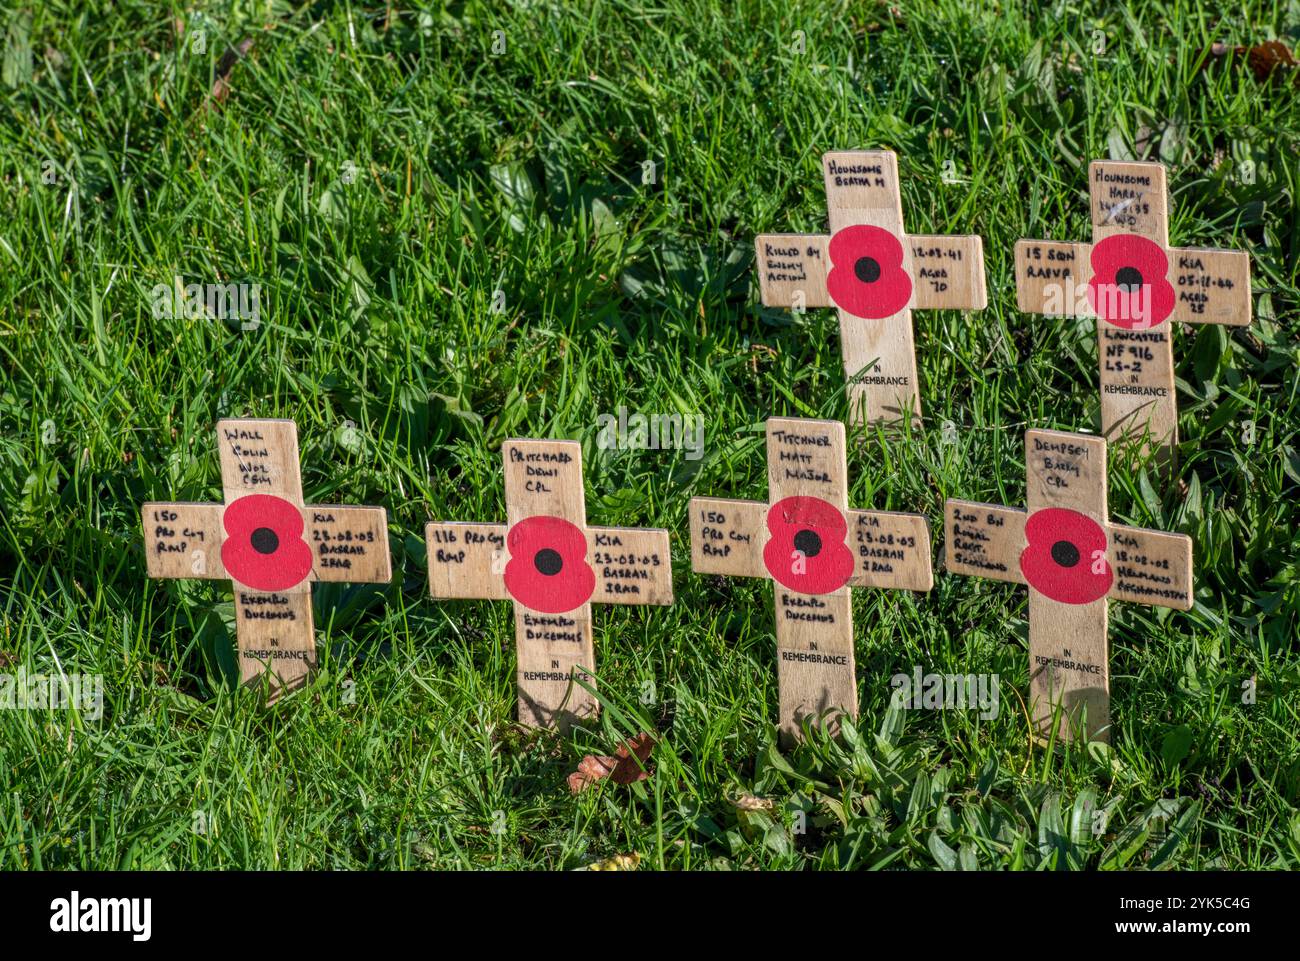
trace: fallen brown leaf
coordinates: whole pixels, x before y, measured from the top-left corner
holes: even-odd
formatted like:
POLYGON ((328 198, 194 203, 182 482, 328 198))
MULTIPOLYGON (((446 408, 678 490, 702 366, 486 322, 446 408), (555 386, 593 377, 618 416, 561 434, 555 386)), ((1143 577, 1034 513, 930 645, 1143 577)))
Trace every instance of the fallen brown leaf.
POLYGON ((575 795, 592 784, 609 777, 615 784, 625 785, 646 779, 651 771, 646 764, 656 742, 651 734, 642 732, 617 747, 615 756, 585 755, 579 763, 575 772, 568 776, 568 786, 575 795))
POLYGON ((211 89, 209 99, 211 103, 219 104, 224 102, 228 96, 230 91, 229 76, 236 63, 246 57, 254 44, 254 38, 246 37, 234 48, 227 49, 218 63, 216 70, 216 79, 211 89))
MULTIPOLYGON (((1290 72, 1300 65, 1289 48, 1281 41, 1270 40, 1251 46, 1226 44, 1218 42, 1212 44, 1206 54, 1205 65, 1221 62, 1232 63, 1244 60, 1258 81, 1265 82, 1278 70, 1280 75, 1290 72)), ((1300 82, 1300 74, 1292 74, 1293 82, 1300 82)))
POLYGON ((1267 80, 1274 70, 1280 67, 1293 68, 1297 66, 1297 62, 1285 44, 1275 40, 1265 42, 1252 47, 1247 51, 1247 61, 1257 80, 1267 80))

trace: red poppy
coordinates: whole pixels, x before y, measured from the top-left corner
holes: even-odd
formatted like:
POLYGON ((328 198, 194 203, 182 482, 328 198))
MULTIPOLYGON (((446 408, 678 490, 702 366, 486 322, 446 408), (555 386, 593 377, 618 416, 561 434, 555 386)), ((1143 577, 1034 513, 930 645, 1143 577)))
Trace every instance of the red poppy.
POLYGON ((1101 526, 1084 514, 1064 508, 1048 508, 1036 512, 1028 518, 1025 529, 1027 545, 1020 557, 1020 569, 1031 587, 1051 599, 1068 604, 1087 604, 1106 596, 1112 586, 1113 572, 1106 558, 1107 535, 1101 526))
POLYGON ((240 497, 229 504, 222 515, 226 535, 221 548, 221 558, 226 571, 239 583, 260 591, 282 591, 298 585, 311 573, 313 562, 312 550, 303 539, 304 523, 301 509, 288 501, 268 494, 254 494, 240 497))
POLYGON ((1090 257, 1093 275, 1088 286, 1088 301, 1099 318, 1115 326, 1127 329, 1145 329, 1159 325, 1169 317, 1175 307, 1175 292, 1168 278, 1168 258, 1164 249, 1148 238, 1134 234, 1116 234, 1104 239, 1092 247, 1090 257))
POLYGON ((815 497, 793 496, 780 500, 769 509, 766 522, 771 535, 764 549, 764 563, 771 576, 786 588, 804 594, 830 594, 843 586, 853 574, 855 561, 846 543, 847 523, 842 513, 830 503, 815 497))
POLYGON ((830 239, 829 254, 832 265, 827 277, 827 289, 835 305, 858 317, 875 319, 893 316, 907 307, 912 293, 912 280, 902 266, 904 251, 901 241, 886 229, 870 225, 851 225, 840 230, 830 239))
POLYGON ((526 607, 542 613, 565 613, 581 607, 595 590, 595 573, 586 561, 587 539, 582 530, 562 517, 539 515, 521 520, 512 527, 507 536, 507 546, 510 557, 504 572, 505 585, 511 596, 526 607))

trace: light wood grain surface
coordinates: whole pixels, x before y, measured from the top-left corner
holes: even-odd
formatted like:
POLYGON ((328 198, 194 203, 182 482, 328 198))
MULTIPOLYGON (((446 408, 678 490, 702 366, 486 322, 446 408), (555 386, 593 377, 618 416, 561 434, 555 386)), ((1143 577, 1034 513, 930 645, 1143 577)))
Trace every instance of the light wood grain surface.
POLYGON ((1037 512, 1058 507, 1084 515, 1101 529, 1105 545, 1096 557, 1078 559, 1096 569, 1108 569, 1113 579, 1108 593, 1087 603, 1068 603, 1052 599, 1029 586, 1030 709, 1036 736, 1045 740, 1053 734, 1053 718, 1057 718, 1056 737, 1070 741, 1081 731, 1088 740, 1110 740, 1110 701, 1108 603, 1110 599, 1185 609, 1192 605, 1192 547, 1190 537, 1111 523, 1107 515, 1107 443, 1098 436, 1032 429, 1026 433, 1027 510, 953 499, 946 501, 944 563, 950 572, 1016 583, 1029 584, 1020 562, 1027 548, 1026 523, 1037 512))
POLYGON ((591 604, 669 605, 674 602, 669 538, 666 530, 587 526, 581 448, 577 442, 511 438, 502 444, 507 524, 431 522, 426 527, 430 592, 433 598, 509 600, 514 604, 519 721, 526 726, 568 729, 597 715, 596 684, 591 604), (561 518, 579 530, 587 544, 583 559, 594 575, 594 588, 589 600, 572 610, 555 613, 535 610, 511 595, 504 576, 510 560, 510 531, 518 524, 537 517, 561 518))
POLYGON ((755 239, 756 268, 759 274, 761 300, 765 305, 801 309, 835 306, 840 320, 842 354, 852 423, 896 423, 909 418, 919 424, 921 408, 911 313, 918 309, 983 309, 987 302, 981 237, 973 235, 907 235, 904 226, 897 158, 892 151, 831 151, 822 156, 830 235, 760 234, 755 239), (843 229, 861 225, 877 226, 892 235, 902 247, 902 269, 911 284, 911 295, 901 309, 886 318, 863 318, 836 304, 828 287, 831 238, 843 229))
MULTIPOLYGON (((1015 270, 1018 307, 1023 312, 1056 316, 1096 316, 1086 294, 1093 275, 1092 258, 1095 245, 1112 236, 1129 235, 1144 237, 1160 247, 1168 260, 1164 280, 1173 286, 1174 300, 1172 315, 1147 327, 1126 328, 1099 319, 1097 325, 1102 433, 1110 442, 1121 441, 1172 469, 1177 443, 1177 409, 1173 347, 1173 322, 1246 326, 1251 320, 1250 258, 1244 252, 1203 248, 1170 248, 1168 236, 1169 214, 1166 169, 1159 163, 1096 161, 1089 165, 1089 189, 1092 244, 1022 239, 1015 246, 1015 270)), ((1146 276, 1148 285, 1158 279, 1146 276)))
MULTIPOLYGON (((705 574, 773 579, 780 724, 785 739, 799 738, 805 719, 825 720, 834 729, 839 715, 857 716, 858 706, 850 586, 928 591, 933 583, 928 523, 922 515, 848 509, 845 425, 836 421, 770 417, 766 425, 769 504, 697 496, 689 504, 693 570, 705 574), (828 593, 810 594, 791 589, 772 578, 763 555, 772 535, 769 520, 799 527, 799 515, 775 515, 775 506, 792 497, 815 498, 841 514, 843 544, 853 559, 844 585, 828 593)), ((819 540, 819 553, 808 558, 792 557, 790 563, 811 562, 836 546, 819 540)))
POLYGON ((147 503, 141 507, 149 576, 160 578, 234 579, 223 564, 221 549, 226 540, 225 511, 233 502, 250 495, 272 495, 296 507, 302 518, 301 538, 311 551, 311 570, 298 584, 276 591, 260 591, 235 581, 233 587, 241 680, 250 684, 266 681, 272 699, 303 684, 317 663, 311 596, 311 582, 389 583, 392 575, 384 508, 304 504, 295 422, 281 419, 226 419, 217 423, 217 441, 224 499, 223 504, 147 503))

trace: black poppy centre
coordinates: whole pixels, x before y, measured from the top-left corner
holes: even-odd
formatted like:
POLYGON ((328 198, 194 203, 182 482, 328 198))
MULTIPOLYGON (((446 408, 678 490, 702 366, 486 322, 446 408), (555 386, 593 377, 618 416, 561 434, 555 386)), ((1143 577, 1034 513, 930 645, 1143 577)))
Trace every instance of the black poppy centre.
POLYGON ((854 267, 854 271, 857 278, 864 283, 873 283, 880 278, 882 271, 879 262, 872 257, 864 256, 856 260, 854 267))
POLYGON ((1077 546, 1068 540, 1058 540, 1052 546, 1050 552, 1053 559, 1058 565, 1067 568, 1073 568, 1080 561, 1080 554, 1077 546))
POLYGON ((250 538, 251 545, 255 551, 266 556, 275 553, 279 547, 279 539, 275 531, 267 527, 259 527, 252 531, 250 538))
POLYGON ((811 530, 804 529, 795 534, 793 541, 794 547, 806 557, 815 557, 822 551, 822 542, 820 536, 811 530))
POLYGON ((1121 292, 1129 294, 1136 294, 1142 289, 1144 282, 1141 272, 1133 267, 1127 266, 1118 270, 1116 274, 1116 284, 1121 292))
POLYGON ((544 548, 536 553, 534 557, 534 565, 538 572, 546 576, 553 576, 559 573, 563 567, 563 561, 561 555, 556 551, 550 548, 544 548))

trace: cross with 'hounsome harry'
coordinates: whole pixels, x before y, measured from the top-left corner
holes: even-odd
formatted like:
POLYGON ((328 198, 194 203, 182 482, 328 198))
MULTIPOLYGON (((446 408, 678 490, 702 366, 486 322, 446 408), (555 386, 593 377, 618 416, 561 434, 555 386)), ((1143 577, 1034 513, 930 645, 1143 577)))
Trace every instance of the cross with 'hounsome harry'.
POLYGON ((230 420, 216 424, 224 503, 148 502, 141 507, 149 577, 233 580, 241 680, 248 683, 268 677, 273 697, 304 682, 317 662, 310 587, 313 581, 387 583, 392 579, 384 508, 304 504, 296 427, 292 420, 230 420))
POLYGON ((594 527, 587 526, 580 444, 573 441, 514 439, 503 443, 507 524, 432 522, 426 526, 429 583, 433 598, 512 600, 515 614, 519 721, 528 726, 566 728, 595 714, 599 706, 593 694, 572 680, 576 677, 594 688, 594 656, 590 604, 670 605, 673 601, 668 535, 666 530, 594 527))
POLYGON ((771 578, 774 584, 781 731, 788 738, 800 737, 802 720, 826 718, 832 723, 839 712, 857 718, 858 706, 849 587, 868 587, 929 591, 933 585, 928 522, 921 514, 849 510, 844 425, 836 421, 772 418, 766 424, 769 503, 697 497, 690 501, 692 568, 702 574, 771 578))
POLYGON ((851 424, 921 418, 911 311, 915 309, 982 309, 987 305, 981 237, 974 235, 908 235, 904 229, 896 156, 892 151, 826 152, 823 161, 830 235, 762 234, 755 240, 762 304, 781 307, 837 307, 841 331, 841 349, 847 381, 851 424))
POLYGON ((1141 441, 1141 449, 1170 464, 1177 444, 1177 419, 1171 321, 1247 326, 1251 319, 1250 257, 1241 251, 1169 247, 1166 172, 1162 164, 1095 161, 1088 166, 1093 244, 1027 240, 1015 244, 1015 268, 1019 310, 1049 316, 1097 316, 1098 326, 1102 435, 1112 441, 1123 435, 1141 441))
POLYGON ((945 566, 950 572, 1024 584, 1029 587, 1030 708, 1036 732, 1042 739, 1051 736, 1054 716, 1059 718, 1058 735, 1067 740, 1082 730, 1088 740, 1110 741, 1108 603, 1111 599, 1185 610, 1192 606, 1192 546, 1190 537, 1111 523, 1107 514, 1107 442, 1096 436, 1033 429, 1026 433, 1027 510, 951 499, 945 505, 945 566))

